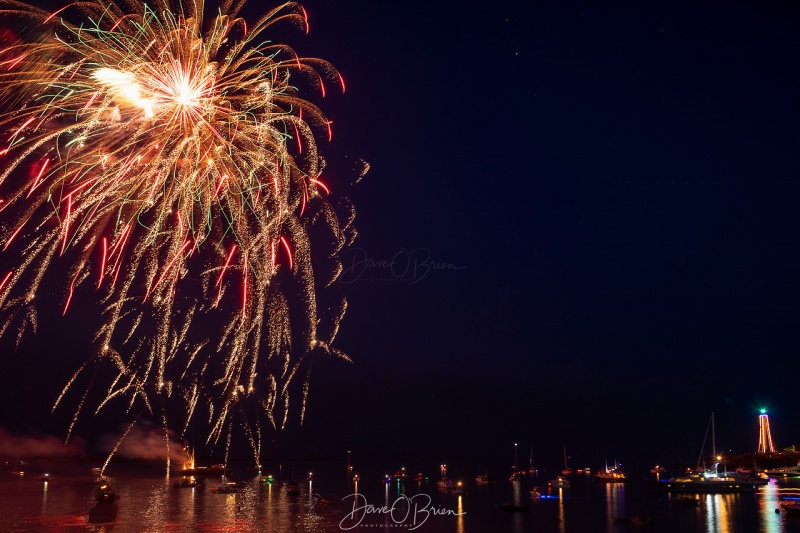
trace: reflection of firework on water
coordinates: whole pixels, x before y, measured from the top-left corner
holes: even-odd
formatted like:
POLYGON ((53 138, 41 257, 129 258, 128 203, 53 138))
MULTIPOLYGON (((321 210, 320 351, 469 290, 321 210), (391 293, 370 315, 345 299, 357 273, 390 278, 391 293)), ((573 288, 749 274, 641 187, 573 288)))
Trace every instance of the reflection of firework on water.
MULTIPOLYGON (((339 74, 323 60, 299 58, 290 47, 269 42, 263 32, 281 22, 307 28, 305 12, 298 4, 288 3, 249 24, 237 14, 243 3, 223 0, 214 17, 203 19, 203 2, 156 1, 147 5, 126 1, 127 11, 107 0, 76 3, 53 13, 16 2, 0 1, 6 12, 36 23, 39 35, 34 41, 9 41, 0 52, 0 143, 0 210, 3 253, 22 258, 13 268, 0 272, 0 303, 4 317, 1 334, 11 326, 19 333, 36 325, 34 299, 48 270, 68 270, 63 309, 65 314, 78 287, 98 289, 103 301, 103 324, 97 334, 97 352, 69 382, 56 404, 90 366, 111 361, 116 372, 96 407, 121 401, 129 411, 145 410, 166 420, 165 398, 184 398, 187 417, 184 427, 198 414, 210 421, 210 441, 227 435, 244 402, 257 403, 273 425, 282 428, 288 414, 290 384, 299 376, 304 409, 311 353, 318 351, 345 357, 331 346, 346 303, 330 287, 341 269, 337 253, 352 235, 353 210, 343 199, 335 212, 328 200, 314 136, 330 136, 330 124, 315 105, 299 98, 296 85, 308 86, 323 96, 328 82, 345 87, 339 74)), ((261 431, 258 417, 245 423, 257 455, 261 431)), ((84 408, 88 387, 74 417, 84 408)))

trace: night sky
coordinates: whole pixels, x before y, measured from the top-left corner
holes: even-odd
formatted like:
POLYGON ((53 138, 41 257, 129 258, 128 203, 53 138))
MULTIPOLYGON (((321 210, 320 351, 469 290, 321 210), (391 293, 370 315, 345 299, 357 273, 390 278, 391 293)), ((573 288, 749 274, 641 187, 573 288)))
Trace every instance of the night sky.
MULTIPOLYGON (((321 144, 334 194, 348 195, 356 204, 359 236, 345 256, 341 283, 350 303, 337 343, 354 360, 317 359, 305 424, 275 436, 274 448, 337 455, 350 448, 362 456, 423 457, 509 455, 513 441, 534 449, 543 462, 559 463, 564 444, 578 463, 595 466, 611 456, 657 461, 696 459, 710 413, 716 412, 718 445, 736 451, 756 451, 758 408, 768 407, 777 446, 800 444, 800 414, 794 407, 798 369, 798 308, 797 221, 800 133, 800 13, 778 4, 628 3, 611 8, 580 2, 507 2, 470 8, 456 2, 303 1, 310 17, 311 35, 293 35, 290 42, 301 54, 328 58, 343 74, 348 90, 318 102, 334 125, 333 142, 321 144), (371 165, 366 178, 353 184, 361 160, 371 165)), ((84 355, 79 347, 90 336, 56 313, 42 315, 38 336, 27 336, 16 353, 11 339, 3 339, 0 384, 0 427, 65 433, 70 410, 49 414, 54 397, 84 355)), ((91 439, 91 424, 84 424, 82 436, 91 439)))

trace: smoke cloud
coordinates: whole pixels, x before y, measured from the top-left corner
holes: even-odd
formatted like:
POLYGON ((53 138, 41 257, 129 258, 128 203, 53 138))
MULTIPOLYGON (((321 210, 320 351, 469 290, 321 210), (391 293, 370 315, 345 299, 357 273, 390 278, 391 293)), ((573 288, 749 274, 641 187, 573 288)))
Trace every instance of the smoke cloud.
POLYGON ((85 455, 86 451, 86 441, 78 437, 72 438, 69 443, 65 444, 64 440, 54 436, 44 435, 14 435, 4 428, 0 427, 0 456, 13 459, 23 459, 53 457, 71 457, 85 455))
MULTIPOLYGON (((176 433, 170 430, 165 434, 164 429, 147 422, 138 422, 130 431, 119 445, 115 455, 126 459, 152 461, 164 461, 167 456, 167 442, 169 442, 169 458, 181 464, 187 460, 187 455, 184 449, 185 445, 178 437, 176 433)), ((100 449, 106 453, 111 453, 119 441, 124 428, 119 435, 106 435, 101 438, 99 443, 100 449)))

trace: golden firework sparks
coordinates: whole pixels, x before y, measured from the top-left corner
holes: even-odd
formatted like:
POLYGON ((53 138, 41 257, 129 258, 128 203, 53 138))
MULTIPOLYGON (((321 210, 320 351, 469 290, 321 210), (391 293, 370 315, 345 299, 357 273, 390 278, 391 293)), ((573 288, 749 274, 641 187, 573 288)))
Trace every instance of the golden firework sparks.
MULTIPOLYGON (((70 379, 56 405, 88 366, 109 361, 116 371, 97 407, 121 400, 154 413, 157 398, 183 397, 187 413, 184 429, 202 406, 207 411, 214 442, 226 432, 244 398, 254 398, 273 425, 282 427, 288 413, 290 383, 301 374, 304 408, 308 373, 303 367, 313 350, 345 356, 331 346, 346 305, 343 298, 327 296, 341 268, 337 254, 351 236, 352 208, 343 200, 335 212, 328 200, 315 136, 330 135, 330 124, 318 107, 299 96, 298 86, 310 87, 323 97, 327 80, 345 86, 340 74, 324 60, 299 57, 290 47, 268 41, 264 33, 277 24, 294 24, 307 29, 307 15, 300 5, 290 2, 266 13, 250 26, 238 13, 244 2, 223 1, 213 18, 203 20, 203 2, 125 3, 125 9, 112 2, 90 0, 73 4, 53 13, 20 2, 0 1, 1 13, 36 22, 38 37, 7 41, 0 53, 0 162, 0 212, 4 255, 19 258, 11 269, 0 273, 0 305, 5 318, 0 335, 13 324, 19 332, 36 325, 35 298, 49 270, 68 271, 63 311, 67 314, 74 293, 83 285, 101 291, 103 324, 97 333, 97 354, 70 379), (320 295, 326 298, 327 314, 318 312, 320 295)), ((86 400, 88 390, 74 415, 73 426, 86 400)), ((261 448, 250 429, 254 450, 261 448)))

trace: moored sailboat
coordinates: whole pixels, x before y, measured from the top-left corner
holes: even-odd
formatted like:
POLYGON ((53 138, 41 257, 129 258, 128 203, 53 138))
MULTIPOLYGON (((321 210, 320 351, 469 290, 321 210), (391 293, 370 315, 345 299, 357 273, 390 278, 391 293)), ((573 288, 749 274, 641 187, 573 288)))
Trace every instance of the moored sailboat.
POLYGON ((620 466, 615 462, 614 467, 610 468, 606 465, 604 469, 595 473, 594 478, 595 481, 607 483, 620 483, 629 482, 630 478, 621 470, 620 466))
POLYGON ((712 413, 701 451, 701 459, 703 456, 703 452, 709 429, 712 434, 712 449, 715 462, 712 468, 700 468, 699 463, 696 469, 697 473, 675 477, 664 480, 651 480, 651 484, 660 492, 690 493, 741 493, 756 492, 762 487, 768 484, 769 480, 765 478, 744 476, 736 472, 728 472, 724 466, 722 474, 719 471, 720 457, 716 455, 714 413, 712 413))

